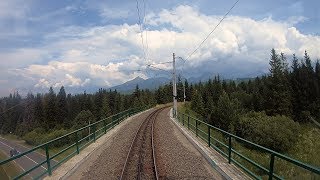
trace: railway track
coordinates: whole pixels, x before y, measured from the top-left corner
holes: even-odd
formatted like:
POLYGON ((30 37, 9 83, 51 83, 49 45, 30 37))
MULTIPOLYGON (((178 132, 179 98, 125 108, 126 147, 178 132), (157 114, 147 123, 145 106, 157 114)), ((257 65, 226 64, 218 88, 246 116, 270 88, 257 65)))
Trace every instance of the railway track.
POLYGON ((154 140, 154 135, 153 131, 154 127, 154 122, 157 116, 165 107, 158 109, 154 111, 140 124, 139 128, 134 137, 129 150, 121 173, 120 180, 125 179, 154 179, 159 180, 158 173, 156 163, 155 149, 154 140))

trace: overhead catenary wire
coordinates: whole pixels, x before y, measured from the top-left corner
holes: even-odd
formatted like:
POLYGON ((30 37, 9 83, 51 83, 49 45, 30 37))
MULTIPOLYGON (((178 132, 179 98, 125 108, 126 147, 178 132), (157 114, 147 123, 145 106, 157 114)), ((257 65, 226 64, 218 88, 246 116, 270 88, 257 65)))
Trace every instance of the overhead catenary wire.
POLYGON ((239 1, 240 0, 237 0, 233 5, 222 18, 219 22, 213 29, 204 39, 194 50, 195 51, 193 51, 189 54, 185 60, 185 61, 189 60, 190 57, 199 49, 200 49, 203 44, 210 36, 217 28, 227 16, 236 5, 239 1))
POLYGON ((187 60, 188 61, 196 51, 198 51, 204 43, 218 27, 231 11, 236 5, 239 1, 240 0, 237 0, 232 6, 225 14, 220 20, 218 23, 210 32, 201 42, 185 59, 181 57, 176 57, 178 58, 182 60, 183 60, 183 64, 182 66, 181 73, 182 75, 184 71, 184 67, 187 60))
POLYGON ((24 104, 28 102, 29 101, 23 101, 19 103, 15 105, 14 105, 7 109, 2 112, 0 112, 0 115, 2 115, 11 110, 12 109, 16 108, 16 107, 24 104))
POLYGON ((171 71, 160 68, 156 67, 152 65, 147 65, 147 67, 153 68, 158 70, 166 72, 170 74, 172 74, 172 72, 171 71))
POLYGON ((136 5, 138 16, 138 21, 140 32, 141 41, 142 45, 143 56, 145 61, 146 61, 146 55, 144 42, 143 35, 143 26, 141 22, 141 18, 140 11, 139 2, 140 1, 136 0, 136 5))
POLYGON ((149 55, 149 50, 148 35, 148 30, 145 28, 146 24, 146 8, 147 6, 145 0, 143 0, 144 14, 142 26, 143 30, 145 30, 145 36, 146 52, 146 57, 148 63, 149 61, 149 57, 148 59, 149 55))
POLYGON ((156 65, 165 64, 172 63, 172 61, 165 61, 167 62, 163 62, 155 63, 147 64, 147 66, 152 65, 156 65))

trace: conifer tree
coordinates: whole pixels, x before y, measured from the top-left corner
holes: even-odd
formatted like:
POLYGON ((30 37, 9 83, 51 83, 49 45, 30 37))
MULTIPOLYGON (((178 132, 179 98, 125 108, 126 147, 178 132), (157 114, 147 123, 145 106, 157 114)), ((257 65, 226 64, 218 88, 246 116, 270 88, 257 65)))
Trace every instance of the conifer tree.
POLYGON ((286 69, 288 69, 284 66, 286 63, 283 54, 282 54, 280 58, 279 56, 274 49, 271 50, 270 69, 270 81, 269 85, 270 93, 270 98, 267 102, 266 112, 270 115, 286 115, 290 116, 291 114, 291 103, 289 83, 287 78, 285 74, 286 69))
POLYGON ((45 107, 45 120, 44 118, 46 129, 50 130, 54 128, 56 124, 57 111, 56 108, 56 95, 52 87, 50 87, 49 92, 50 93, 46 94, 45 107))
POLYGON ((64 87, 62 86, 57 96, 57 123, 61 125, 63 124, 66 128, 67 127, 69 126, 67 121, 68 111, 66 97, 66 93, 64 87))

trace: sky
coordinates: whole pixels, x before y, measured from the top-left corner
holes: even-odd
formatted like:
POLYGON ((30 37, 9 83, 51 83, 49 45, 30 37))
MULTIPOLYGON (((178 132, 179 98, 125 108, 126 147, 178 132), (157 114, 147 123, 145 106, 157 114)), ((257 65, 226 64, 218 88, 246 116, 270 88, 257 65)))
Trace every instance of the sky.
MULTIPOLYGON (((171 74, 146 66, 150 64, 171 61, 173 52, 177 57, 177 68, 179 73, 186 77, 194 77, 219 74, 226 78, 251 77, 268 73, 270 54, 272 47, 286 55, 289 62, 293 53, 302 58, 305 49, 314 62, 320 58, 320 1, 316 0, 301 1, 291 0, 271 0, 267 1, 247 0, 240 0, 223 22, 193 55, 188 58, 191 53, 212 30, 235 2, 222 0, 172 0, 168 1, 160 0, 117 0, 71 0, 0 0, 0 96, 6 96, 15 91, 24 92, 31 91, 35 92, 47 89, 51 86, 56 89, 63 86, 70 88, 80 88, 84 90, 90 87, 99 87, 106 88, 120 84, 139 76, 143 78, 150 78, 160 76, 170 77, 171 74)), ((161 64, 154 66, 170 71, 172 64, 161 64)))

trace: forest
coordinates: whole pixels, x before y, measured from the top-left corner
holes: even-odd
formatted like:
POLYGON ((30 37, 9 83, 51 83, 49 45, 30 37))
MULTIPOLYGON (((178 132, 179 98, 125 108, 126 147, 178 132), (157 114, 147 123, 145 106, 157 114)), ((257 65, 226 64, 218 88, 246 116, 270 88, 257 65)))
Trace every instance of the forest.
MULTIPOLYGON (((286 152, 297 140, 297 134, 300 124, 309 123, 311 119, 320 120, 320 61, 313 62, 305 50, 303 58, 298 59, 294 53, 289 61, 284 53, 279 54, 272 48, 269 62, 270 66, 269 73, 265 75, 239 82, 222 79, 218 76, 212 78, 205 82, 191 84, 186 80, 178 79, 177 87, 178 91, 177 97, 178 101, 183 102, 183 90, 185 86, 187 107, 208 123, 262 145, 281 152, 286 152), (267 140, 263 137, 270 136, 267 140)), ((67 94, 63 86, 56 94, 52 87, 44 94, 28 94, 24 99, 16 92, 0 99, 0 130, 1 134, 11 133, 23 138, 31 144, 39 144, 88 124, 130 108, 149 105, 164 104, 172 101, 172 83, 159 87, 156 91, 142 90, 137 86, 133 93, 128 95, 100 88, 96 93, 90 94, 85 93, 79 94, 67 94)))

